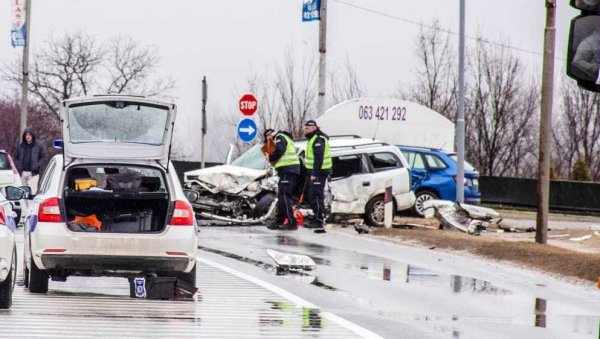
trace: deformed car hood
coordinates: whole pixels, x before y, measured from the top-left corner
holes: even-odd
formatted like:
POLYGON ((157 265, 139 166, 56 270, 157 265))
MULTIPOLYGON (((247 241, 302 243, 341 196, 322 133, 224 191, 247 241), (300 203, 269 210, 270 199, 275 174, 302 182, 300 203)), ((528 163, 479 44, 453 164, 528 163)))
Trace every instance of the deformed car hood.
POLYGON ((212 193, 219 193, 238 194, 258 179, 265 176, 265 170, 259 170, 229 165, 221 165, 202 169, 185 172, 184 177, 186 183, 196 181, 212 193))

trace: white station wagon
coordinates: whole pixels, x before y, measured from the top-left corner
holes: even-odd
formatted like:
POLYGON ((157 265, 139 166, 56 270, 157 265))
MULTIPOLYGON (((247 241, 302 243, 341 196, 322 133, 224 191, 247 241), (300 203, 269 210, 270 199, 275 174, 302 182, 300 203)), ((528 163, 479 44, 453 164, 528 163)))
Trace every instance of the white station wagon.
POLYGON ((132 277, 142 274, 155 274, 160 277, 175 277, 195 286, 196 276, 197 225, 191 205, 187 200, 169 157, 170 146, 176 112, 175 104, 142 97, 107 95, 64 100, 61 112, 63 140, 63 153, 52 158, 41 179, 39 192, 31 202, 25 224, 24 284, 34 293, 45 293, 48 289, 48 280, 65 281, 70 275, 132 277))

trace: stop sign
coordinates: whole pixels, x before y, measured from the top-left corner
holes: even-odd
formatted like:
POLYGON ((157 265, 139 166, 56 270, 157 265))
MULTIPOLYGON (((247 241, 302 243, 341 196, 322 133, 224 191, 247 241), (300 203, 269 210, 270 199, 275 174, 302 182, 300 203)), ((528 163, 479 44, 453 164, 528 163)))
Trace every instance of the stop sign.
POLYGON ((239 108, 242 114, 246 116, 251 116, 256 112, 258 107, 258 103, 254 95, 252 94, 245 94, 240 98, 239 103, 239 108))

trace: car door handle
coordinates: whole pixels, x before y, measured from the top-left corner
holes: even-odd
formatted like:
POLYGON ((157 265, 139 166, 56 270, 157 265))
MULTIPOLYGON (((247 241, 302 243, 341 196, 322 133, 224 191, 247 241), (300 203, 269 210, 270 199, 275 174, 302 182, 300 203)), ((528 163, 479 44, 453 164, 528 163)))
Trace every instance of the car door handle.
POLYGON ((362 186, 365 187, 366 187, 370 186, 370 182, 366 181, 367 182, 362 182, 362 186))

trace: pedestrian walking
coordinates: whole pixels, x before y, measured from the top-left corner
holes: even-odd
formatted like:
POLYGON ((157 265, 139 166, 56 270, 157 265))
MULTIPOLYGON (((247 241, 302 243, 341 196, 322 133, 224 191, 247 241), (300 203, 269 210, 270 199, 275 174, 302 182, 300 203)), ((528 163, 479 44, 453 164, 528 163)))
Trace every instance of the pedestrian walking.
POLYGON ((313 214, 311 222, 304 227, 313 228, 323 228, 325 223, 324 220, 325 214, 324 193, 328 178, 331 173, 332 165, 332 161, 328 136, 322 132, 314 120, 308 120, 305 124, 304 128, 305 136, 308 141, 306 149, 305 162, 308 178, 308 198, 313 214))
POLYGON ((22 181, 22 184, 30 187, 33 195, 37 194, 39 179, 39 174, 41 169, 41 165, 48 155, 45 147, 42 142, 36 139, 34 131, 31 127, 27 127, 24 131, 21 142, 15 147, 14 154, 15 166, 16 166, 22 181))
POLYGON ((279 179, 278 184, 278 208, 275 223, 266 226, 271 229, 296 230, 298 226, 294 216, 293 207, 294 206, 293 193, 300 175, 300 160, 298 156, 291 136, 289 133, 272 129, 267 129, 263 134, 266 145, 270 144, 274 145, 268 157, 269 161, 277 171, 279 179))

